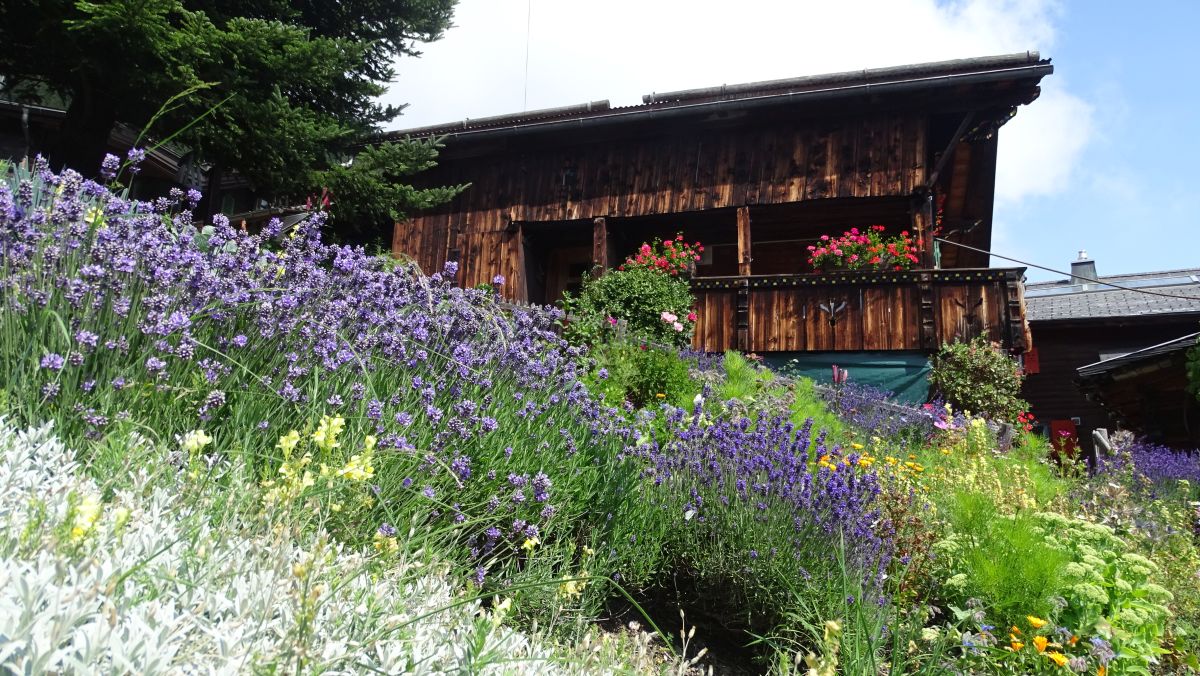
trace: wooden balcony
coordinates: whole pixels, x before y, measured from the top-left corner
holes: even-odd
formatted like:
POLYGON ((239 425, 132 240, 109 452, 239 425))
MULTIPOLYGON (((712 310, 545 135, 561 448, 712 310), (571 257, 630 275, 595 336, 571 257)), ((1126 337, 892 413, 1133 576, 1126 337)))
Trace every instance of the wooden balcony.
POLYGON ((791 275, 748 275, 693 278, 692 285, 698 317, 693 348, 713 352, 734 349, 749 352, 884 351, 935 351, 943 343, 985 335, 1015 355, 1025 351, 1030 342, 1024 307, 1023 282, 1025 268, 974 268, 885 272, 852 271, 791 275))

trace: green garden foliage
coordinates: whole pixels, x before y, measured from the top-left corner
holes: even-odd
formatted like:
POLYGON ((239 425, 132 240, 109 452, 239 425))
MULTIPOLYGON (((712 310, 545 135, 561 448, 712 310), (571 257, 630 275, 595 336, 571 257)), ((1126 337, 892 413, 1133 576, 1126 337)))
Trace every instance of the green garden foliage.
POLYGON ((680 358, 678 352, 642 343, 615 340, 595 347, 592 354, 598 366, 589 377, 589 388, 593 393, 603 394, 605 403, 616 404, 627 402, 636 407, 655 407, 663 402, 678 406, 688 406, 701 388, 691 375, 688 362, 680 358))
POLYGON ((1019 365, 996 345, 979 336, 968 342, 957 341, 944 345, 932 360, 930 382, 932 389, 955 408, 1000 421, 1012 422, 1029 407, 1019 396, 1023 375, 1019 365))
POLYGON ((608 272, 601 276, 586 279, 578 297, 568 295, 563 301, 563 309, 571 316, 563 333, 574 344, 595 344, 615 335, 622 321, 629 338, 682 347, 690 343, 693 331, 694 315, 689 319, 693 300, 688 281, 684 278, 666 275, 644 267, 608 272))

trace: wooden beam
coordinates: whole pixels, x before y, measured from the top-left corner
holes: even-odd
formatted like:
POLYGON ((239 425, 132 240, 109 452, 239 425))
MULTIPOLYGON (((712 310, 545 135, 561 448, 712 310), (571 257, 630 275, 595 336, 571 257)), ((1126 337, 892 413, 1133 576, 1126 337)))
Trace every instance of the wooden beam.
POLYGON ((738 258, 738 274, 744 276, 751 275, 752 252, 751 237, 751 222, 748 205, 737 208, 737 236, 738 258))
POLYGON ((594 218, 593 233, 593 245, 592 256, 593 266, 596 276, 602 275, 610 266, 609 255, 608 232, 607 223, 605 217, 594 218))

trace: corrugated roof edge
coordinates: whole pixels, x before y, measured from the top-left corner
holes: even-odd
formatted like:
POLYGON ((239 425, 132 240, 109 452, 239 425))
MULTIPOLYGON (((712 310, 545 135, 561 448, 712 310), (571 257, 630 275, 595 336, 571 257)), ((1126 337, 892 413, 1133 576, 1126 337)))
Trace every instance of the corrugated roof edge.
POLYGON ((1098 375, 1141 360, 1189 348, 1196 345, 1200 332, 1197 332, 1115 357, 1085 365, 1077 368, 1077 372, 1081 378, 1098 375))
POLYGON ((783 89, 798 91, 836 84, 866 82, 882 82, 922 75, 951 73, 1048 63, 1048 59, 1043 61, 1037 50, 1019 53, 858 70, 720 86, 643 95, 642 101, 647 104, 661 102, 732 98, 757 93, 783 89))
POLYGON ((1037 51, 1024 53, 927 63, 773 81, 777 83, 805 80, 808 84, 807 90, 791 91, 782 88, 758 90, 752 89, 764 83, 725 86, 724 90, 739 89, 738 93, 719 100, 686 99, 666 100, 620 107, 610 107, 607 100, 570 106, 494 116, 385 132, 378 140, 412 137, 453 136, 553 128, 569 124, 581 124, 588 120, 607 121, 651 114, 685 113, 723 105, 751 105, 802 97, 842 96, 918 87, 944 86, 966 78, 985 80, 1011 76, 1021 71, 1038 79, 1054 71, 1049 59, 1041 59, 1037 51))

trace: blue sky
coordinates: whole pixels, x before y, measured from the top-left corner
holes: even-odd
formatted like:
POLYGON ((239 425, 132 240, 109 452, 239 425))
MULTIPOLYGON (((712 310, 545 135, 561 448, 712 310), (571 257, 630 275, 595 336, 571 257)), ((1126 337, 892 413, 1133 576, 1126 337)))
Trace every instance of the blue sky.
MULTIPOLYGON (((1102 275, 1200 266, 1200 134, 1200 35, 1200 2, 1072 2, 1064 4, 1056 22, 1056 41, 1049 52, 1057 69, 1053 79, 1065 80, 1072 91, 1092 108, 1089 138, 1062 189, 1047 195, 1033 195, 997 206, 997 226, 1003 229, 993 245, 997 253, 1003 247, 1042 265, 1062 269, 1085 247, 1102 275)), ((1029 279, 1055 279, 1054 275, 1030 269, 1029 279)), ((1000 152, 1006 151, 1002 130, 1000 152)))
MULTIPOLYGON (((619 106, 639 102, 642 93, 1037 49, 1053 60, 1057 72, 1043 81, 1043 95, 1001 130, 993 251, 1063 270, 1085 248, 1103 275, 1200 266, 1200 208, 1192 198, 1200 179, 1200 73, 1199 2, 1144 2, 1036 0, 845 0, 835 3, 799 0, 460 0, 454 26, 442 41, 425 46, 423 57, 398 62, 399 78, 385 100, 411 105, 393 126, 399 128, 603 99, 619 106)), ((1056 275, 1030 268, 1029 280, 1054 279, 1056 275)))

